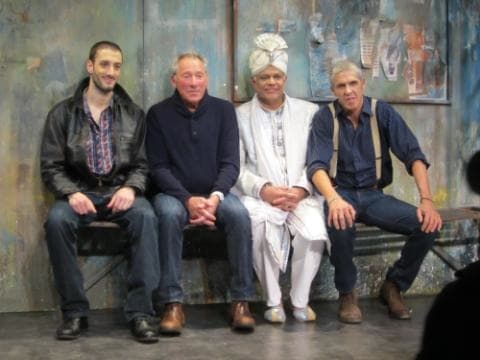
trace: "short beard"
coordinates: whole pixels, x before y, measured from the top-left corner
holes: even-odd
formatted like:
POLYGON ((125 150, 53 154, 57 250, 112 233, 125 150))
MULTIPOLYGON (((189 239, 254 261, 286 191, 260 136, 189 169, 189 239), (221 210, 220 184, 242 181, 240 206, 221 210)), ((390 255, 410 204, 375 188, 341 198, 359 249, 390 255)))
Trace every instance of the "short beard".
POLYGON ((93 83, 96 88, 97 89, 101 92, 106 95, 107 94, 113 91, 113 87, 111 88, 107 88, 103 87, 101 83, 93 76, 91 78, 93 83))

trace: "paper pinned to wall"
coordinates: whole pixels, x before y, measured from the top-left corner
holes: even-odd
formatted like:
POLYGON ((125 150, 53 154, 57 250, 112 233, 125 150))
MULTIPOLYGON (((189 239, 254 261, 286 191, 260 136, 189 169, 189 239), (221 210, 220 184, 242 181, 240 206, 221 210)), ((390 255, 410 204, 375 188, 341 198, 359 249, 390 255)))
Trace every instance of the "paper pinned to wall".
POLYGON ((361 22, 360 33, 361 60, 362 67, 367 68, 372 68, 376 54, 375 47, 377 32, 379 25, 379 21, 375 19, 370 19, 363 17, 361 22))
POLYGON ((394 26, 381 29, 380 34, 380 39, 378 47, 379 58, 382 66, 383 72, 387 80, 392 81, 397 81, 401 56, 401 52, 402 34, 398 26, 394 26))

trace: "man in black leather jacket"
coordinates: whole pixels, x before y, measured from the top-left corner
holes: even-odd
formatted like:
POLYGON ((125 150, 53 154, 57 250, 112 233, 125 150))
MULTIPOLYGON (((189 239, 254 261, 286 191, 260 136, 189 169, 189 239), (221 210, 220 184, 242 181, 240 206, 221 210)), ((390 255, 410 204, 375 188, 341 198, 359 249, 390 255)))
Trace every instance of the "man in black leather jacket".
POLYGON ((61 298, 63 321, 56 333, 58 340, 76 339, 88 326, 87 318, 89 306, 83 286, 83 278, 76 261, 76 240, 79 227, 85 226, 95 220, 108 220, 119 224, 128 235, 131 246, 131 265, 128 277, 128 291, 124 312, 133 336, 140 342, 158 342, 156 331, 148 322, 153 314, 151 295, 159 280, 159 268, 156 217, 149 203, 142 195, 145 191, 148 168, 144 149, 145 127, 144 113, 131 99, 122 87, 117 84, 123 60, 122 52, 117 44, 105 40, 92 45, 86 67, 89 76, 80 83, 74 95, 54 106, 47 116, 41 148, 41 175, 46 187, 54 194, 56 199, 48 214, 45 224, 46 238, 56 286, 61 298))

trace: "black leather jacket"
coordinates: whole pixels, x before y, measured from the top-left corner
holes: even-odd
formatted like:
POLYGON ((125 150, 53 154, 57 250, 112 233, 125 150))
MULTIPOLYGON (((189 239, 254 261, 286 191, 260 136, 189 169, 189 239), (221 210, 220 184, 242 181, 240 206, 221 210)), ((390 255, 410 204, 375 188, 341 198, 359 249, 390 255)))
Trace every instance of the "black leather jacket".
POLYGON ((129 186, 134 188, 138 194, 145 192, 148 167, 144 148, 145 130, 145 119, 143 110, 134 103, 123 88, 117 84, 114 89, 113 106, 113 140, 114 166, 109 174, 98 177, 90 173, 87 163, 86 144, 89 134, 89 126, 88 119, 83 109, 83 91, 88 86, 89 78, 85 78, 79 85, 73 97, 67 99, 54 106, 47 116, 41 148, 41 156, 40 163, 42 179, 48 189, 58 198, 62 198, 71 193, 89 191, 101 194, 111 194, 118 188, 122 186, 129 186))

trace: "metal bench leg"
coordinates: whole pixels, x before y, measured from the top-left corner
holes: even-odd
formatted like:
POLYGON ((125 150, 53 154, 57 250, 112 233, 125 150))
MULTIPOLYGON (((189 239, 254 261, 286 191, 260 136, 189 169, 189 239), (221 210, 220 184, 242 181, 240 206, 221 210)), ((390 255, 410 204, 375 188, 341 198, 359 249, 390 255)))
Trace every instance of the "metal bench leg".
POLYGON ((94 286, 104 278, 111 273, 127 259, 124 255, 119 255, 114 257, 104 266, 85 282, 84 287, 85 291, 87 292, 94 286))
POLYGON ((431 250, 434 253, 450 268, 455 271, 459 270, 463 267, 460 262, 450 255, 444 250, 441 247, 437 246, 433 246, 431 250))

